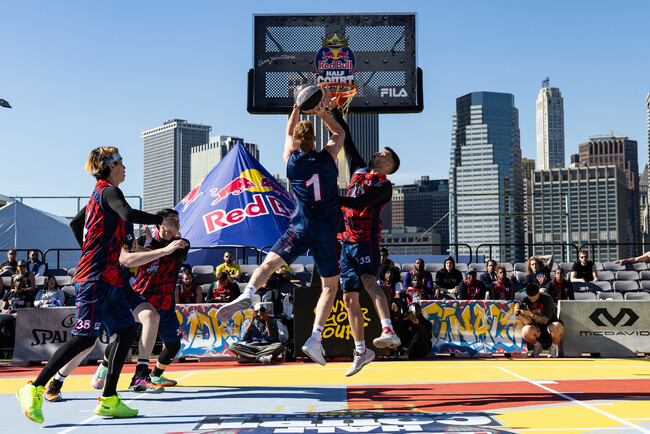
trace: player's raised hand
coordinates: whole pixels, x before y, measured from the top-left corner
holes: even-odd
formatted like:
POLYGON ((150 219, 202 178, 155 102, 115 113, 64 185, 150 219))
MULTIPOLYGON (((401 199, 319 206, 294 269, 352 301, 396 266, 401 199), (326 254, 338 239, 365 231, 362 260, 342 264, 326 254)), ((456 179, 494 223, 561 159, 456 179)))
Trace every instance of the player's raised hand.
POLYGON ((325 104, 323 99, 312 111, 312 113, 317 115, 319 116, 323 116, 325 113, 326 115, 326 109, 325 104))
POLYGON ((322 102, 323 101, 324 103, 326 108, 331 110, 337 107, 336 98, 332 96, 332 95, 329 89, 325 87, 323 90, 324 93, 322 102))

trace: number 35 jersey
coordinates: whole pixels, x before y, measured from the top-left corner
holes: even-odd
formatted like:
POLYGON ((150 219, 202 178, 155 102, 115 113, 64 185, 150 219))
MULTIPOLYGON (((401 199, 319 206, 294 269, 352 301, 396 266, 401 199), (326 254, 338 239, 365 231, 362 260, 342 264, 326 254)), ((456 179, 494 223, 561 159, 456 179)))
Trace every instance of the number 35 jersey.
POLYGON ((335 162, 330 153, 325 150, 318 152, 313 150, 306 153, 295 151, 291 154, 287 163, 287 174, 295 200, 296 206, 291 217, 290 231, 299 232, 308 232, 314 235, 321 235, 325 232, 336 233, 338 226, 339 207, 338 202, 338 187, 337 182, 338 170, 335 162))

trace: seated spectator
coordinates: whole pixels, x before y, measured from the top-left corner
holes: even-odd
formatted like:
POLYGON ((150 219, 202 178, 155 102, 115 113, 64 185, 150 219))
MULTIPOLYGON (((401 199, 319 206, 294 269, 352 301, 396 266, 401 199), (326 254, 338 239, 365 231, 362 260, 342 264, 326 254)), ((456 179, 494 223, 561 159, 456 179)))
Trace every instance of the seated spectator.
POLYGON ((275 319, 270 318, 264 307, 257 303, 254 307, 253 318, 245 321, 241 326, 240 337, 241 343, 235 343, 230 345, 229 350, 237 355, 237 359, 239 363, 252 362, 269 363, 282 354, 284 349, 279 337, 278 325, 275 319))
POLYGON ((514 286, 511 280, 508 279, 506 270, 504 266, 496 266, 496 275, 497 277, 495 281, 491 283, 489 287, 488 286, 490 300, 514 300, 515 293, 514 286))
POLYGON ((23 276, 25 285, 24 290, 33 294, 35 293, 35 287, 36 289, 35 280, 35 276, 27 271, 27 263, 23 260, 19 260, 17 263, 17 270, 14 274, 14 276, 19 275, 23 276))
POLYGON ((206 302, 211 303, 226 303, 232 301, 237 298, 240 294, 239 286, 234 281, 230 279, 230 275, 225 271, 223 271, 218 274, 217 278, 218 280, 212 284, 210 291, 206 299, 206 302))
POLYGON ((483 282, 487 289, 497 278, 496 273, 497 262, 493 259, 489 259, 486 265, 486 271, 480 275, 479 280, 483 282))
POLYGON ((404 294, 407 301, 409 305, 412 303, 418 303, 422 300, 428 300, 432 299, 431 290, 425 287, 423 276, 419 274, 415 274, 411 280, 411 286, 406 289, 404 294))
POLYGON ((45 276, 47 272, 48 268, 47 264, 39 260, 39 254, 38 250, 31 250, 29 253, 29 260, 27 264, 27 268, 29 273, 39 276, 45 276))
POLYGON ((388 288, 390 293, 390 297, 394 299, 396 290, 401 290, 401 283, 399 283, 400 277, 400 273, 398 268, 389 266, 384 266, 379 273, 379 278, 377 282, 378 286, 384 286, 388 288))
POLYGON ((475 268, 469 268, 467 272, 467 279, 463 281, 459 284, 458 291, 459 294, 458 298, 462 300, 484 300, 486 296, 487 290, 483 282, 477 279, 477 272, 475 268))
POLYGON ((429 290, 433 290, 433 277, 430 272, 425 270, 425 264, 422 258, 417 258, 414 265, 415 268, 407 273, 406 274, 402 285, 404 289, 412 286, 411 280, 414 275, 418 274, 422 279, 422 286, 429 290))
POLYGON ((388 252, 387 248, 381 246, 380 251, 380 270, 384 267, 388 266, 391 267, 395 267, 395 266, 394 262, 390 259, 388 257, 388 252))
POLYGON ((179 273, 182 282, 176 286, 175 295, 176 303, 185 304, 202 303, 203 297, 201 286, 195 283, 194 280, 193 274, 185 269, 184 268, 183 273, 179 273))
POLYGON ((14 249, 9 249, 7 252, 7 261, 0 265, 0 276, 11 276, 17 271, 16 250, 14 249))
POLYGON ((422 315, 421 307, 419 303, 412 303, 409 307, 405 315, 394 322, 395 330, 401 341, 401 345, 398 349, 398 358, 410 360, 424 358, 430 353, 432 346, 432 323, 422 315))
POLYGON ((534 283, 527 285, 526 290, 527 297, 522 300, 521 304, 515 304, 515 315, 525 324, 522 330, 522 337, 529 345, 533 347, 532 357, 538 357, 545 348, 549 348, 549 357, 558 357, 558 346, 562 339, 564 331, 563 325, 557 318, 555 312, 555 306, 550 295, 540 292, 537 284, 534 283))
POLYGON ((29 307, 33 307, 33 294, 25 290, 24 276, 17 274, 12 277, 12 280, 10 290, 5 292, 3 299, 2 313, 15 315, 17 309, 29 307))
POLYGON ((558 267, 555 271, 555 277, 552 281, 548 283, 545 291, 548 295, 552 297, 556 305, 559 300, 573 300, 575 299, 572 285, 566 280, 564 270, 558 267))
POLYGON ((234 257, 231 251, 226 251, 223 258, 225 262, 217 267, 215 274, 219 275, 220 272, 225 271, 229 274, 231 279, 240 282, 242 278, 241 267, 237 264, 233 262, 234 257))
POLYGON ((65 305, 65 294, 59 287, 54 276, 48 275, 43 289, 38 292, 35 299, 34 304, 35 307, 45 308, 50 307, 59 307, 65 305))
POLYGON ((444 261, 444 267, 436 273, 435 283, 436 285, 435 295, 436 299, 444 298, 444 294, 450 294, 456 297, 458 293, 457 286, 464 280, 461 272, 455 268, 455 260, 450 256, 444 261))
POLYGON ((279 290, 281 286, 285 284, 290 283, 293 278, 293 271, 291 267, 287 264, 286 264, 276 270, 267 280, 266 284, 257 290, 256 292, 261 295, 265 292, 269 290, 279 290))
POLYGON ((588 260, 588 252, 584 250, 580 250, 578 254, 578 261, 575 262, 571 270, 571 276, 570 278, 571 282, 584 282, 597 281, 598 279, 596 267, 594 262, 588 260))
POLYGON ((534 256, 529 259, 526 266, 527 273, 526 280, 526 284, 529 285, 533 283, 537 284, 541 288, 545 288, 548 283, 551 279, 550 275, 553 264, 552 256, 548 255, 546 256, 534 256), (542 259, 547 259, 546 265, 542 264, 542 259))

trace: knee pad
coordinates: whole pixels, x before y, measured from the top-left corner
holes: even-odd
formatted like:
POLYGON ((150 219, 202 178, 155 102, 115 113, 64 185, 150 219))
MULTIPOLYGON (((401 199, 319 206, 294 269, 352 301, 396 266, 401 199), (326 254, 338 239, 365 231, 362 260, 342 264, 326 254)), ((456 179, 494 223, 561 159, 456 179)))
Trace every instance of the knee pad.
POLYGON ((121 342, 129 342, 129 344, 134 341, 137 337, 136 326, 134 325, 129 327, 128 327, 117 332, 117 339, 121 342))
POLYGON ((159 356, 158 361, 163 365, 169 365, 180 350, 181 346, 180 342, 172 342, 168 343, 164 343, 164 348, 159 356))

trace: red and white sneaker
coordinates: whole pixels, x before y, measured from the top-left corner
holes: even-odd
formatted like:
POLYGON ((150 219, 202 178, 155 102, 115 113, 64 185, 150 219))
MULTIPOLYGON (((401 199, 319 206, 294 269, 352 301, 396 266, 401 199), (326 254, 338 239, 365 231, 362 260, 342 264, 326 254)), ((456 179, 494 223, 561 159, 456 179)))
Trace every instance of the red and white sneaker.
POLYGON ((388 327, 383 327, 381 336, 373 340, 373 344, 378 348, 397 348, 401 343, 401 341, 394 331, 393 331, 388 327))

